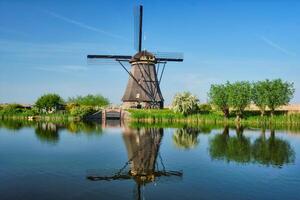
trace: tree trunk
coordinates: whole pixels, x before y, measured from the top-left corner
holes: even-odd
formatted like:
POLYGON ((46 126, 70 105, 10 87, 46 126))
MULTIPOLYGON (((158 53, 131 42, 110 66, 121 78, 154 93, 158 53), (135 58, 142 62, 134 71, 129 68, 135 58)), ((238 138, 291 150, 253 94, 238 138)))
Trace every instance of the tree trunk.
POLYGON ((265 114, 265 110, 263 109, 261 109, 261 116, 262 118, 265 114))
POLYGON ((224 116, 225 118, 229 118, 229 109, 228 108, 224 108, 223 110, 224 116))
POLYGON ((275 111, 274 109, 271 109, 271 113, 270 111, 271 115, 272 119, 273 118, 275 111))

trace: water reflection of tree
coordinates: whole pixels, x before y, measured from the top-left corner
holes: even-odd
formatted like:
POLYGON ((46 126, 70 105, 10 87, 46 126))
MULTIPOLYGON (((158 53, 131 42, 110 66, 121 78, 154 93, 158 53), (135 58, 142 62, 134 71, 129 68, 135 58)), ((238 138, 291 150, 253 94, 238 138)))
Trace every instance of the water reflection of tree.
POLYGON ((35 133, 38 139, 43 142, 52 143, 57 143, 59 139, 58 129, 59 129, 57 125, 52 123, 38 123, 35 129, 35 133))
POLYGON ((69 132, 74 133, 84 133, 90 135, 97 135, 102 133, 102 127, 100 123, 92 122, 71 122, 67 124, 66 123, 66 127, 69 132))
POLYGON ((228 162, 233 161, 239 163, 259 163, 264 165, 281 166, 285 164, 294 162, 295 155, 293 150, 288 142, 284 140, 275 137, 274 131, 272 131, 270 136, 267 140, 263 129, 261 136, 257 139, 251 145, 251 140, 243 135, 243 130, 240 126, 236 130, 236 136, 230 136, 228 127, 225 127, 223 133, 215 135, 210 141, 209 146, 209 152, 212 159, 222 160, 226 160, 228 162))
POLYGON ((199 139, 198 137, 200 133, 206 134, 211 132, 211 129, 207 127, 196 128, 188 127, 183 127, 185 128, 180 128, 176 129, 174 134, 173 135, 173 142, 177 148, 184 149, 189 150, 187 149, 192 149, 197 147, 199 143, 199 139))
POLYGON ((269 166, 269 165, 281 167, 282 165, 290 163, 293 163, 295 158, 295 152, 287 141, 277 138, 275 138, 275 131, 271 129, 271 133, 269 138, 267 139, 265 134, 265 130, 262 130, 261 136, 257 139, 255 141, 252 148, 253 159, 257 162, 261 164, 269 166))
POLYGON ((25 120, 0 120, 0 128, 5 128, 9 130, 13 130, 17 131, 23 128, 23 127, 27 127, 32 126, 33 123, 29 121, 25 120))
POLYGON ((210 154, 213 159, 225 160, 228 162, 233 161, 242 163, 249 162, 251 159, 251 146, 250 139, 244 136, 243 133, 243 128, 241 127, 237 128, 236 131, 236 136, 229 136, 229 128, 225 126, 223 133, 221 134, 216 135, 211 141, 210 139, 210 146, 209 150, 210 154))

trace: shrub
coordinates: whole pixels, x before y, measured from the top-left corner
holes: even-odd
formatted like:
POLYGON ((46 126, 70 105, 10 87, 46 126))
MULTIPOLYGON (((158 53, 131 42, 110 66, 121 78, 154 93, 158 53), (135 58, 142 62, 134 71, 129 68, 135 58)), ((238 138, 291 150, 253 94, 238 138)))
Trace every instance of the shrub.
POLYGON ((38 98, 38 99, 35 104, 39 111, 48 112, 48 113, 54 111, 58 110, 61 105, 62 105, 64 101, 63 100, 59 95, 55 94, 45 94, 38 98))
POLYGON ((73 116, 84 118, 85 117, 88 115, 93 114, 95 111, 92 107, 88 106, 75 106, 70 109, 70 114, 73 116))
POLYGON ((199 99, 194 95, 193 95, 189 92, 185 92, 176 94, 173 99, 172 106, 172 110, 178 113, 180 113, 184 115, 193 114, 197 112, 198 110, 199 99))
POLYGON ((4 105, 0 111, 2 115, 12 115, 22 113, 23 109, 22 109, 23 107, 19 104, 7 104, 9 105, 4 105))
POLYGON ((208 113, 212 111, 212 108, 210 104, 200 104, 199 107, 199 111, 203 113, 208 113))
POLYGON ((82 96, 72 97, 68 99, 68 103, 77 104, 81 106, 85 106, 100 107, 106 106, 110 104, 109 100, 101 95, 96 95, 88 94, 90 95, 82 96))

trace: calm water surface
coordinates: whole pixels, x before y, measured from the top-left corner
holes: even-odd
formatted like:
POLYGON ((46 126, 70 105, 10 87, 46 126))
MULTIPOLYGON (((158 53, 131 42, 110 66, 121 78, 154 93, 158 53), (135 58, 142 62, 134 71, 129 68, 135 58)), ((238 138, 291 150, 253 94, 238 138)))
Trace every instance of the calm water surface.
POLYGON ((167 199, 300 199, 300 131, 277 130, 241 128, 213 127, 204 126, 195 128, 184 126, 177 128, 165 128, 149 127, 129 128, 128 124, 121 127, 116 123, 109 127, 94 123, 78 123, 62 124, 23 122, 0 121, 0 199, 167 199))

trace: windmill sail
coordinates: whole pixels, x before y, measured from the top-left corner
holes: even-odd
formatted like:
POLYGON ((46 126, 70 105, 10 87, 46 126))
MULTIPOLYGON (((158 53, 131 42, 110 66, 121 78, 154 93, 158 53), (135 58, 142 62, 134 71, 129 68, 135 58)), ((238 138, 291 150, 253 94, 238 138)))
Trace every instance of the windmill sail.
POLYGON ((134 47, 139 53, 142 49, 142 29, 143 11, 143 6, 139 5, 141 6, 136 7, 134 11, 134 47))

